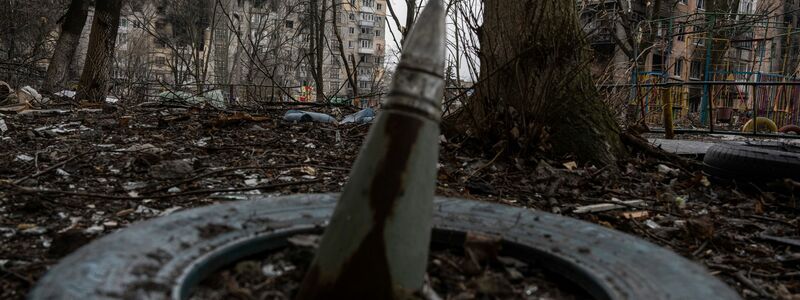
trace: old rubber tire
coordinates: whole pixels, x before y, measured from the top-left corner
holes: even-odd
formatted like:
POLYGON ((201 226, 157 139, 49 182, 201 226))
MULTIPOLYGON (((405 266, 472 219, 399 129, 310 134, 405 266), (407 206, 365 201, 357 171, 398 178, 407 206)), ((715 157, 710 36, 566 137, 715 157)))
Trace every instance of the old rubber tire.
POLYGON ((789 133, 794 134, 800 134, 800 126, 794 125, 788 125, 781 127, 779 130, 779 132, 789 134, 789 133))
POLYGON ((763 117, 759 117, 754 120, 750 120, 743 126, 742 131, 744 133, 752 133, 754 129, 753 126, 756 126, 758 132, 766 131, 771 132, 777 132, 778 130, 776 123, 770 119, 763 117))
MULTIPOLYGON (((64 258, 43 277, 29 295, 31 299, 184 299, 201 279, 216 269, 245 257, 287 245, 285 238, 292 235, 319 231, 325 225, 333 210, 338 195, 299 195, 276 198, 236 202, 194 209, 139 223, 99 239, 64 258)), ((547 213, 495 204, 456 199, 440 198, 436 200, 434 242, 462 245, 465 232, 480 232, 503 236, 505 250, 522 259, 536 261, 574 281, 598 299, 740 299, 738 294, 719 280, 708 274, 704 268, 668 250, 626 234, 581 221, 547 213)))
POLYGON ((704 158, 704 171, 709 175, 726 179, 740 179, 750 181, 773 181, 787 178, 800 179, 800 150, 793 146, 776 143, 762 143, 760 144, 739 145, 733 144, 718 144, 709 148, 704 158))

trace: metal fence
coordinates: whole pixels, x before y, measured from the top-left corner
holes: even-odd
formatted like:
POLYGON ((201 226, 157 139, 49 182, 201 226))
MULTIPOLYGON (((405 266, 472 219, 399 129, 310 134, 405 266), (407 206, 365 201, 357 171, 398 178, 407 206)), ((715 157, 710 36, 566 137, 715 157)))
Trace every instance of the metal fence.
POLYGON ((636 123, 644 121, 650 128, 665 128, 671 120, 673 128, 680 130, 698 130, 710 132, 719 132, 757 134, 800 125, 800 79, 783 77, 778 75, 753 73, 744 75, 755 75, 756 81, 727 80, 711 81, 690 81, 662 82, 658 80, 652 80, 646 75, 640 75, 639 80, 636 84, 608 85, 601 86, 601 90, 626 90, 630 92, 626 117, 628 123, 636 123))

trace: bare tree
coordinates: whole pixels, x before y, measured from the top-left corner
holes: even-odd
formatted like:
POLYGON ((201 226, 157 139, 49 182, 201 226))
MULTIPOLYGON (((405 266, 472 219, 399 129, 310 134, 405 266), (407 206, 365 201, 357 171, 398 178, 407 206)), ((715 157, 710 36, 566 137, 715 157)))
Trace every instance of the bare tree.
POLYGON ((577 17, 575 2, 567 0, 543 1, 526 0, 514 1, 484 0, 482 27, 474 28, 480 40, 480 81, 477 85, 477 94, 469 100, 465 108, 448 120, 451 126, 478 137, 488 145, 502 146, 495 151, 516 150, 524 152, 548 147, 555 155, 574 154, 580 161, 613 166, 617 158, 627 154, 620 137, 620 127, 599 98, 588 69, 587 45, 577 17))
POLYGON ((0 77, 12 85, 37 84, 43 77, 43 71, 46 67, 46 60, 51 58, 49 48, 55 43, 55 37, 52 33, 57 29, 58 20, 65 12, 69 2, 65 0, 6 0, 0 7, 0 77))
POLYGON ((47 73, 43 87, 43 91, 52 91, 63 86, 67 79, 69 65, 75 57, 83 28, 87 20, 89 0, 72 0, 62 22, 58 40, 56 44, 52 58, 48 66, 47 73))
POLYGON ((113 61, 122 5, 122 0, 96 1, 94 17, 91 31, 86 61, 81 76, 79 87, 76 98, 80 100, 87 100, 97 102, 103 101, 107 94, 111 69, 113 61))

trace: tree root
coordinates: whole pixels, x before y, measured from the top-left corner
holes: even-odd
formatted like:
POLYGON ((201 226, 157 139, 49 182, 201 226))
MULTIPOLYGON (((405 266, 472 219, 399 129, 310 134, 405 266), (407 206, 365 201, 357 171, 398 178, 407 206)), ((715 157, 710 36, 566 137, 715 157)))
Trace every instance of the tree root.
POLYGON ((693 173, 693 170, 697 170, 703 168, 701 163, 663 150, 652 145, 645 139, 640 136, 627 132, 625 132, 620 135, 623 143, 636 150, 649 156, 656 158, 656 159, 668 161, 677 165, 684 171, 689 173, 693 173))

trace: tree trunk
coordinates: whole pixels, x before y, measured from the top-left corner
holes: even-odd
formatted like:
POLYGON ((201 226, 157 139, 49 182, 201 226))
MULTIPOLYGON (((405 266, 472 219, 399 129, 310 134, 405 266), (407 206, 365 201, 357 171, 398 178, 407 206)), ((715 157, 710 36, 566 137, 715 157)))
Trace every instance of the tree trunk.
POLYGON ((505 144, 511 150, 526 152, 538 149, 549 149, 551 154, 575 156, 579 161, 601 165, 612 165, 619 156, 625 155, 626 150, 620 138, 620 128, 606 107, 599 98, 587 64, 586 43, 576 15, 575 1, 566 0, 520 0, 516 1, 486 0, 484 10, 484 26, 477 32, 481 42, 480 55, 481 76, 476 95, 468 102, 467 107, 447 121, 462 132, 469 131, 489 146, 505 144))
POLYGON ((322 0, 321 4, 320 13, 316 15, 318 18, 315 38, 317 39, 315 52, 316 64, 315 63, 316 69, 316 102, 326 102, 324 90, 324 70, 323 66, 324 62, 324 48, 326 36, 327 10, 327 0, 322 0))
POLYGON ((88 12, 88 0, 72 0, 61 25, 61 31, 55 47, 53 56, 48 66, 47 72, 43 88, 44 92, 51 92, 63 87, 66 82, 70 64, 75 57, 81 34, 87 18, 88 12))
POLYGON ((96 1, 94 18, 91 30, 89 44, 86 61, 82 73, 76 99, 97 102, 103 101, 107 93, 107 89, 114 52, 122 5, 122 0, 104 0, 102 1, 96 1))

